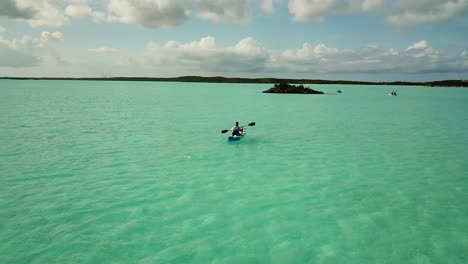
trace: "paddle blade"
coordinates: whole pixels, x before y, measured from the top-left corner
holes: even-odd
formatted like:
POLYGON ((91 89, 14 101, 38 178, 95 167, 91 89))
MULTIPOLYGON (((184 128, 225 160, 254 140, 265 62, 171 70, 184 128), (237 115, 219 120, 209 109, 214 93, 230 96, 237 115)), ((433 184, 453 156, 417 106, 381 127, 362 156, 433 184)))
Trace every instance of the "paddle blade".
POLYGON ((255 126, 257 124, 254 122, 252 122, 247 125, 249 126, 255 126))
POLYGON ((230 130, 222 130, 221 133, 223 134, 229 131, 230 130))

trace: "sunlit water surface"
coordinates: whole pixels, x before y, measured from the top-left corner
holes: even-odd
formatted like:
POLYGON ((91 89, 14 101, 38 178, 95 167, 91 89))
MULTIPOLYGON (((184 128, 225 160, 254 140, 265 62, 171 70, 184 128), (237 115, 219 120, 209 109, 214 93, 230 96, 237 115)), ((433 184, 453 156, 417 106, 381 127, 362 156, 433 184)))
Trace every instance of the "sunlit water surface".
POLYGON ((141 82, 30 81, 0 80, 0 263, 468 263, 468 89, 454 88, 312 85, 316 89, 324 91, 327 95, 281 95, 260 93, 272 85, 141 82), (247 127, 247 136, 237 143, 228 143, 221 130, 230 128, 236 120, 245 125, 255 121, 257 126, 247 127), (387 96, 392 89, 398 90, 399 97, 387 96), (339 88, 344 92, 340 96, 335 93, 339 88))

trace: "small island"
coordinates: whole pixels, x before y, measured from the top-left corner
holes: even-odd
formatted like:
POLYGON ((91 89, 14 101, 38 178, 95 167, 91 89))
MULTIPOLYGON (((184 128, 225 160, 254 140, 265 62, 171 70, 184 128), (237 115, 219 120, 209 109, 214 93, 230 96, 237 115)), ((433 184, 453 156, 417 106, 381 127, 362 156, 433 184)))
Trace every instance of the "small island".
POLYGON ((278 83, 280 84, 275 84, 274 87, 273 87, 269 89, 262 92, 265 93, 279 93, 300 94, 325 94, 321 91, 317 91, 312 89, 308 87, 304 87, 302 84, 298 86, 292 85, 290 85, 286 83, 278 83))

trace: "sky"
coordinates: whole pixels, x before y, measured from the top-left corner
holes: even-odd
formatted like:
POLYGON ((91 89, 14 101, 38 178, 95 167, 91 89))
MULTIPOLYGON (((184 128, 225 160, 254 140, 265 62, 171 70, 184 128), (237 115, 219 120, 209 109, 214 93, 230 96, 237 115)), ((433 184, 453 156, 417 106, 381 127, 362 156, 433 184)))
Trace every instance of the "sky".
POLYGON ((172 77, 192 75, 203 76, 296 78, 375 81, 430 81, 452 79, 468 79, 468 0, 94 0, 0 0, 0 77, 172 77))

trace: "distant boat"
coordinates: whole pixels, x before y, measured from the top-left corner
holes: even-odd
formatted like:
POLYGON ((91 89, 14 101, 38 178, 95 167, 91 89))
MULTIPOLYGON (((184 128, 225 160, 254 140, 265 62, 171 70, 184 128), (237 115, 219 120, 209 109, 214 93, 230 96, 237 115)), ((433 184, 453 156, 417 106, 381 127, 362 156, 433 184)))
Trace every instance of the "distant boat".
POLYGON ((393 96, 397 96, 397 93, 394 91, 393 91, 388 95, 393 96))
POLYGON ((337 93, 342 93, 342 91, 341 90, 337 90, 337 93))

